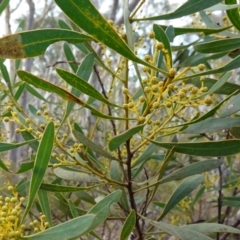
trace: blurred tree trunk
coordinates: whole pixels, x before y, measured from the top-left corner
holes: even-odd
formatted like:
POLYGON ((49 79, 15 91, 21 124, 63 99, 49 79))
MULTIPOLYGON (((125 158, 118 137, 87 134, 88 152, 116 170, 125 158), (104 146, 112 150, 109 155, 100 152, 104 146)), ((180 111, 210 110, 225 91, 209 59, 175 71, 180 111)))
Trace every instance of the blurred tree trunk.
MULTIPOLYGON (((19 148, 9 151, 9 159, 12 163, 12 167, 14 171, 18 168, 18 161, 21 157, 22 150, 19 148)), ((29 11, 27 23, 27 30, 33 29, 34 23, 35 6, 33 0, 27 0, 28 5, 29 7, 29 11)), ((5 20, 6 34, 12 34, 10 21, 11 19, 11 12, 10 5, 8 5, 5 15, 5 20)), ((15 133, 15 129, 18 126, 14 123, 12 123, 9 130, 10 134, 10 140, 13 141, 17 142, 21 142, 21 135, 15 133)), ((28 95, 27 91, 24 91, 22 97, 21 106, 26 113, 27 109, 28 99, 28 95)), ((10 62, 9 74, 10 72, 10 79, 14 80, 15 70, 14 66, 14 62, 12 59, 10 62)), ((32 68, 33 63, 33 59, 27 59, 25 62, 25 70, 30 72, 32 68)))
MULTIPOLYGON (((27 0, 28 5, 29 7, 29 11, 27 23, 27 29, 25 30, 32 30, 34 25, 35 6, 35 5, 33 1, 34 0, 27 0)), ((23 93, 22 98, 22 102, 21 104, 25 112, 27 112, 28 106, 27 108, 28 102, 28 92, 25 90, 23 93)), ((26 59, 25 64, 25 70, 29 72, 31 72, 31 71, 33 64, 33 58, 28 58, 30 59, 26 59)))

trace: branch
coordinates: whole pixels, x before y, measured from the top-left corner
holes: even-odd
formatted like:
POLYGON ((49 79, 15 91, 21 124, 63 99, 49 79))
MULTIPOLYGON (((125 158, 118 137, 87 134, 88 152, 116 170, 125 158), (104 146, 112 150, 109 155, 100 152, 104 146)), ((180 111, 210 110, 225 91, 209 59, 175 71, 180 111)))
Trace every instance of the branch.
POLYGON ((58 61, 51 65, 49 65, 45 68, 48 68, 56 66, 56 65, 64 63, 64 64, 68 63, 71 64, 75 64, 80 65, 80 62, 74 61, 68 61, 60 60, 62 61, 58 61))

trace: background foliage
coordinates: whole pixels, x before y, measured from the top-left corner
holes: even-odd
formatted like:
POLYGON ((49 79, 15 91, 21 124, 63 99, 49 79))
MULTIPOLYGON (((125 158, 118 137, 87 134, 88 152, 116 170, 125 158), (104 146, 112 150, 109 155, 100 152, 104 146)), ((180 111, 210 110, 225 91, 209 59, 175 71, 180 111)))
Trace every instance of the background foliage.
MULTIPOLYGON (((34 20, 20 21, 17 32, 0 38, 1 102, 1 120, 0 165, 2 173, 0 208, 0 239, 174 239, 235 239, 239 234, 239 164, 238 155, 240 151, 239 128, 239 73, 240 59, 239 52, 240 28, 239 5, 236 0, 189 0, 171 12, 166 4, 167 13, 160 15, 142 11, 148 7, 163 8, 162 2, 145 3, 141 1, 123 1, 122 5, 115 0, 108 18, 98 11, 101 7, 89 0, 56 0, 52 2, 45 1, 43 12, 47 16, 38 18, 38 26, 34 26, 34 20), (190 26, 175 27, 165 20, 179 19, 191 15, 192 21, 190 26), (54 13, 59 13, 60 18, 57 22, 54 13), (52 17, 47 14, 54 8, 52 17), (222 14, 221 21, 215 19, 222 14)), ((5 10, 7 24, 10 16, 9 1, 2 0, 0 6, 0 14, 5 10)), ((28 0, 29 18, 38 16, 33 1, 28 0)))

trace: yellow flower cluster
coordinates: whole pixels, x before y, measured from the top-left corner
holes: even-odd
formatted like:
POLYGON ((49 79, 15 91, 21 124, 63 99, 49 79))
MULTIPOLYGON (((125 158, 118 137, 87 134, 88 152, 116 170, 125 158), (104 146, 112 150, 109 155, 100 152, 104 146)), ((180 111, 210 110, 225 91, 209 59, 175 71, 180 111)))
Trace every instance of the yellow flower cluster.
POLYGON ((23 231, 25 230, 25 225, 19 226, 20 217, 21 213, 21 205, 25 200, 26 199, 22 197, 18 199, 17 194, 14 190, 14 187, 10 186, 9 185, 8 189, 12 194, 14 196, 10 197, 6 197, 0 196, 0 239, 13 239, 11 240, 19 239, 20 236, 23 235, 23 231))
MULTIPOLYGON (((8 191, 10 192, 9 196, 6 197, 0 196, 0 240, 4 240, 7 239, 12 240, 16 240, 25 235, 26 234, 24 234, 27 229, 26 225, 25 224, 19 225, 20 224, 21 216, 22 211, 21 206, 25 200, 25 198, 23 197, 19 197, 18 194, 13 186, 8 186, 8 191)), ((35 220, 28 225, 33 228, 33 232, 37 232, 42 231, 49 227, 49 223, 46 220, 46 219, 45 215, 41 215, 39 220, 35 220)), ((28 233, 30 233, 29 228, 28 229, 28 233)))
POLYGON ((155 49, 152 57, 150 54, 145 55, 144 60, 150 64, 155 65, 159 58, 159 54, 162 53, 164 57, 165 65, 167 69, 166 75, 160 74, 155 70, 144 66, 143 69, 143 74, 146 76, 141 79, 141 84, 143 91, 140 97, 136 99, 128 88, 124 87, 122 91, 123 94, 128 101, 123 104, 123 108, 127 110, 137 118, 139 124, 147 123, 149 125, 147 135, 150 136, 157 133, 161 133, 161 135, 168 135, 178 131, 177 127, 179 123, 191 120, 193 118, 199 115, 199 111, 198 107, 203 105, 208 106, 213 103, 211 96, 207 94, 208 89, 204 83, 205 77, 200 77, 200 88, 188 83, 185 79, 186 75, 189 71, 194 72, 200 72, 205 70, 205 65, 203 64, 193 67, 188 67, 178 70, 172 67, 169 51, 166 49, 163 43, 156 40, 153 31, 148 36, 154 41, 155 49), (191 114, 186 114, 186 108, 191 108, 191 114))

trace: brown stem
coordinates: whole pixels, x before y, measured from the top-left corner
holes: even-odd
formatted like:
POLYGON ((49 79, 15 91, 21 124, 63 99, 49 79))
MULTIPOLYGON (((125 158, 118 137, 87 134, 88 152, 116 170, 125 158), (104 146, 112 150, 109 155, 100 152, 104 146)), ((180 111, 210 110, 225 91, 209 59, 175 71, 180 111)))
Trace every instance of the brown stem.
MULTIPOLYGON (((94 71, 97 77, 99 83, 102 89, 102 93, 106 99, 108 99, 104 86, 103 82, 102 81, 98 70, 95 64, 94 66, 94 71)), ((116 136, 117 134, 116 126, 114 120, 110 120, 112 127, 114 135, 116 136)), ((120 149, 119 148, 117 149, 118 153, 118 157, 120 161, 120 164, 122 164, 122 158, 120 149)), ((107 105, 108 111, 109 116, 112 116, 112 112, 110 107, 111 106, 107 105)), ((121 165, 121 166, 123 170, 123 165, 121 165)))
POLYGON ((130 149, 130 140, 129 140, 127 141, 126 141, 127 159, 127 163, 126 161, 127 167, 127 173, 128 181, 127 188, 129 195, 130 204, 132 209, 135 210, 136 218, 136 228, 138 236, 137 240, 143 240, 143 236, 142 231, 140 225, 140 220, 137 213, 139 213, 138 212, 134 196, 133 186, 132 185, 132 181, 131 162, 133 155, 130 149))
MULTIPOLYGON (((218 167, 219 175, 219 183, 218 198, 218 223, 220 223, 221 225, 222 221, 221 217, 222 203, 222 196, 223 198, 222 189, 222 181, 223 183, 222 171, 221 167, 222 166, 218 167)), ((220 240, 220 233, 217 233, 216 238, 218 240, 220 240)))

